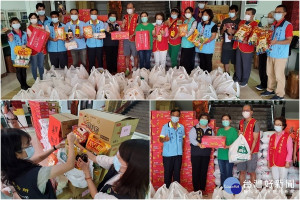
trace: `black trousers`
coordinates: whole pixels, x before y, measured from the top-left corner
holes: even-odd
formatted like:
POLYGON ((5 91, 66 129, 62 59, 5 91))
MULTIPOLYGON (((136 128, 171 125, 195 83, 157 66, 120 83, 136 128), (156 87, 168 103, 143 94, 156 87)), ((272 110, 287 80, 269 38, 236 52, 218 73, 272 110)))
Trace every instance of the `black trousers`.
POLYGON ((195 47, 191 47, 193 48, 181 48, 181 52, 180 65, 181 66, 185 67, 186 70, 189 75, 194 68, 195 60, 195 47))
POLYGON ((27 77, 26 68, 18 67, 16 67, 16 75, 19 82, 21 86, 21 89, 25 89, 26 91, 27 87, 27 80, 26 82, 27 77))
POLYGON ((212 70, 212 60, 213 54, 208 54, 200 53, 196 53, 199 55, 200 63, 200 68, 205 71, 206 69, 209 72, 213 71, 212 70))
POLYGON ((210 159, 210 156, 191 156, 192 170, 192 179, 194 191, 203 190, 205 190, 206 184, 207 175, 208 167, 210 159))
POLYGON ((64 52, 49 52, 49 54, 51 65, 52 65, 56 68, 60 68, 59 67, 63 69, 66 66, 68 66, 68 56, 67 51, 62 51, 64 52))
POLYGON ((87 48, 88 52, 89 68, 88 72, 90 73, 91 70, 93 66, 97 67, 95 65, 96 57, 98 62, 98 67, 101 68, 103 68, 103 47, 100 47, 90 48, 89 47, 87 48))
POLYGON ((117 73, 117 67, 118 51, 118 46, 106 46, 105 45, 104 50, 106 54, 106 59, 107 69, 108 69, 110 73, 117 73))
POLYGON ((179 156, 163 157, 164 173, 164 184, 165 182, 167 189, 170 186, 171 182, 176 181, 179 183, 180 183, 180 173, 182 162, 182 156, 178 155, 179 156))
POLYGON ((265 53, 259 55, 259 74, 262 88, 267 88, 267 84, 268 78, 266 70, 267 62, 267 54, 265 53))

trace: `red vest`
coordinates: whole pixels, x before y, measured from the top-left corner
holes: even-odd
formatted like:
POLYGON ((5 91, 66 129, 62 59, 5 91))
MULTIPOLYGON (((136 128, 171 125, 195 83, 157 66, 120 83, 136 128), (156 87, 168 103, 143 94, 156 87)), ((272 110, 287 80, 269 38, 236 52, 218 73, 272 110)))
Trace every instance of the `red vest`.
MULTIPOLYGON (((255 46, 253 45, 249 45, 248 43, 246 44, 236 41, 234 41, 233 48, 234 49, 235 49, 239 48, 242 52, 246 53, 250 53, 254 52, 254 50, 255 46)), ((256 21, 252 21, 249 25, 251 25, 254 29, 254 27, 259 25, 258 24, 256 21)), ((246 22, 247 21, 243 20, 239 23, 239 27, 245 24, 246 22)), ((247 40, 248 42, 248 37, 247 40)))
POLYGON ((172 18, 169 18, 169 24, 170 22, 169 31, 169 44, 174 45, 172 46, 180 45, 181 43, 181 38, 179 35, 176 39, 172 39, 178 34, 179 30, 178 32, 177 21, 178 19, 173 20, 172 18))
MULTIPOLYGON (((164 35, 162 35, 162 40, 160 41, 157 40, 157 38, 153 38, 153 52, 160 51, 164 51, 168 50, 168 37, 164 37, 164 35)), ((160 30, 164 30, 164 31, 168 30, 166 25, 162 25, 159 27, 156 25, 154 29, 156 33, 156 35, 158 34, 160 30)))
POLYGON ((296 133, 295 141, 296 143, 296 149, 297 147, 296 152, 297 159, 299 162, 299 133, 296 133))
MULTIPOLYGON (((253 133, 254 128, 256 121, 253 117, 247 124, 245 130, 244 129, 244 123, 245 119, 241 120, 239 125, 240 129, 240 131, 242 131, 244 136, 248 143, 250 150, 251 150, 254 138, 253 133)), ((260 139, 260 132, 258 138, 258 139, 254 149, 253 152, 253 153, 257 153, 259 151, 260 139)))
POLYGON ((276 138, 277 136, 275 132, 270 138, 269 147, 269 161, 270 167, 274 166, 274 165, 278 167, 284 167, 286 163, 286 159, 288 151, 287 150, 287 143, 289 135, 286 131, 280 138, 276 146, 276 138))
POLYGON ((129 31, 129 41, 134 42, 135 40, 135 35, 134 35, 138 20, 139 15, 137 14, 133 14, 133 16, 132 16, 130 21, 129 19, 129 15, 127 14, 123 17, 126 19, 126 23, 124 29, 126 30, 124 31, 129 31))
MULTIPOLYGON (((31 32, 32 34, 34 27, 31 25, 30 25, 26 28, 29 29, 31 32)), ((46 45, 45 46, 42 50, 41 52, 44 54, 47 54, 46 45)), ((36 51, 32 49, 32 54, 31 55, 33 56, 39 53, 39 52, 36 51)), ((42 25, 38 24, 37 25, 37 26, 42 27, 42 25)), ((28 38, 26 39, 29 40, 29 36, 27 35, 28 38)))

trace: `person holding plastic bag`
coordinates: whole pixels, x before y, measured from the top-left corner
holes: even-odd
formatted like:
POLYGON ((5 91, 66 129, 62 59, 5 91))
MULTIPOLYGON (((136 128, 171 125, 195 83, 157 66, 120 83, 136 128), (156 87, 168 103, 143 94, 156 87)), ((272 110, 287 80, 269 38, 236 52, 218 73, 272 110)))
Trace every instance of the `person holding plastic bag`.
POLYGON ((69 144, 68 159, 66 163, 47 167, 43 167, 38 164, 45 159, 56 150, 64 147, 64 144, 54 145, 52 149, 46 151, 37 156, 31 142, 31 136, 22 130, 14 128, 1 129, 1 157, 6 159, 1 159, 1 167, 2 177, 5 184, 12 185, 21 198, 34 199, 55 199, 56 195, 53 187, 50 181, 50 179, 57 177, 74 168, 75 163, 74 142, 76 138, 73 133, 68 133, 67 139, 69 144))
POLYGON ((195 50, 199 57, 200 63, 200 68, 205 71, 206 70, 209 72, 213 71, 212 70, 212 58, 215 48, 215 41, 217 30, 217 25, 213 22, 212 22, 214 15, 213 16, 213 11, 211 9, 207 9, 202 12, 202 22, 198 24, 197 30, 201 34, 199 35, 203 35, 204 39, 203 47, 195 47, 195 50))
MULTIPOLYGON (((95 199, 145 199, 149 189, 149 141, 141 139, 132 139, 124 142, 120 145, 119 150, 116 155, 112 157, 101 155, 96 156, 87 150, 88 157, 94 162, 98 164, 103 168, 109 170, 105 176, 102 181, 97 188, 92 180, 89 168, 89 163, 84 162, 80 157, 78 162, 79 167, 83 170, 91 195, 95 199)), ((82 149, 84 149, 81 145, 77 145, 82 149)))
POLYGON ((203 195, 206 196, 208 195, 205 191, 207 175, 208 167, 210 159, 211 152, 212 148, 206 148, 201 144, 203 135, 204 136, 214 136, 214 131, 207 125, 210 121, 210 117, 208 113, 201 113, 199 119, 199 123, 190 130, 189 135, 191 150, 192 175, 192 179, 194 191, 198 191, 201 190, 203 195))
POLYGON ((171 117, 171 121, 164 125, 162 128, 159 141, 163 143, 163 150, 162 154, 163 158, 164 174, 164 182, 165 184, 168 189, 172 181, 176 181, 180 184, 180 174, 182 162, 183 144, 183 139, 185 138, 185 134, 184 127, 183 125, 179 123, 180 114, 180 110, 178 109, 174 109, 170 111, 171 117))
MULTIPOLYGON (((20 29, 21 27, 20 20, 16 17, 12 17, 9 21, 12 28, 12 30, 8 35, 8 42, 10 46, 11 52, 11 58, 13 65, 16 58, 16 55, 14 50, 16 46, 22 46, 22 48, 26 48, 27 40, 27 36, 26 32, 25 32, 20 29)), ((19 82, 21 86, 21 89, 26 90, 31 87, 28 85, 26 80, 27 78, 26 68, 22 67, 16 67, 16 75, 19 82)))
POLYGON ((275 132, 270 138, 267 158, 268 162, 268 167, 271 168, 273 180, 274 180, 274 184, 278 180, 285 182, 287 178, 288 169, 291 165, 292 161, 293 149, 293 144, 292 139, 289 134, 289 133, 283 130, 287 127, 286 120, 284 117, 277 117, 274 121, 274 126, 275 132))
POLYGON ((242 134, 245 138, 249 146, 250 150, 250 160, 243 162, 237 164, 237 170, 240 172, 239 177, 240 184, 243 185, 245 181, 247 172, 250 173, 250 180, 253 184, 256 179, 256 173, 255 171, 257 167, 258 156, 257 154, 259 151, 260 139, 260 128, 259 124, 256 119, 252 118, 253 112, 253 106, 251 105, 244 105, 243 108, 243 113, 242 111, 243 119, 240 121, 239 126, 239 135, 242 134))
POLYGON ((217 136, 225 136, 226 138, 226 147, 224 148, 218 148, 218 154, 217 159, 218 157, 218 162, 221 174, 221 186, 225 187, 223 185, 223 184, 226 179, 233 176, 232 172, 234 163, 229 163, 229 158, 228 156, 229 150, 228 150, 231 144, 238 138, 238 134, 237 130, 233 127, 230 126, 231 122, 231 116, 228 114, 226 114, 222 116, 222 125, 225 127, 218 130, 217 136))

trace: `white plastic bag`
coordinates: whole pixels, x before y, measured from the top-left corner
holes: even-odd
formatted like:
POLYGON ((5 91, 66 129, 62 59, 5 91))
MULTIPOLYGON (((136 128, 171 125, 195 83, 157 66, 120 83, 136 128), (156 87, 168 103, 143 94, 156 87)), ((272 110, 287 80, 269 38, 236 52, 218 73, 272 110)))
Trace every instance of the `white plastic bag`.
POLYGON ((199 189, 199 191, 195 192, 194 191, 186 194, 184 195, 184 199, 202 199, 202 193, 199 189))
POLYGON ((191 100, 197 99, 196 98, 196 96, 195 91, 191 90, 193 91, 190 91, 186 88, 182 86, 181 87, 180 86, 174 95, 174 99, 191 100))
POLYGON ((175 181, 176 182, 172 182, 169 188, 169 193, 167 199, 184 199, 185 195, 188 194, 188 191, 177 182, 175 181))
POLYGON ((166 184, 165 184, 158 189, 153 197, 153 199, 167 199, 168 197, 169 190, 166 186, 166 184))
POLYGON ((14 100, 26 100, 35 99, 35 92, 30 88, 27 90, 21 90, 11 99, 14 100))
POLYGON ((85 67, 81 64, 80 66, 77 74, 80 79, 88 79, 89 77, 89 75, 85 67))
POLYGON ((224 198, 222 190, 224 188, 222 186, 220 187, 216 187, 214 190, 213 194, 212 195, 212 199, 220 199, 224 198))
POLYGON ((143 100, 145 99, 144 94, 140 87, 134 87, 132 88, 128 88, 124 93, 124 99, 129 100, 143 100))
POLYGON ((250 149, 248 144, 245 138, 241 133, 237 139, 236 139, 232 145, 230 145, 229 152, 229 162, 232 163, 237 163, 244 162, 250 160, 250 149))

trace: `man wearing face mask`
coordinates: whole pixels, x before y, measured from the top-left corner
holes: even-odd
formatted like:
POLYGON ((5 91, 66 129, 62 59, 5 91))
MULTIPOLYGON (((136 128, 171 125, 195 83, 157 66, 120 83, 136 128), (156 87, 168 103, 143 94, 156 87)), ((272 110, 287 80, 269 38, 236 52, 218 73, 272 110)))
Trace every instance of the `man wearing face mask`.
POLYGON ((224 39, 222 46, 222 52, 221 61, 224 65, 225 73, 226 71, 229 75, 230 73, 230 69, 229 60, 235 67, 236 59, 236 50, 233 49, 233 44, 234 40, 232 40, 232 39, 234 35, 237 30, 238 24, 240 23, 240 19, 237 17, 238 11, 238 6, 234 5, 231 5, 229 9, 229 18, 224 19, 222 22, 220 29, 224 39))
MULTIPOLYGON (((95 64, 96 58, 97 58, 99 68, 103 68, 103 39, 88 38, 86 41, 87 48, 88 54, 89 65, 88 72, 90 73, 92 67, 95 66, 96 68, 95 64)), ((93 32, 94 33, 100 33, 100 30, 105 28, 103 22, 97 19, 98 14, 98 10, 96 9, 91 9, 90 12, 91 18, 92 19, 87 22, 86 22, 85 26, 92 26, 93 32)))
MULTIPOLYGON (((236 49, 236 64, 234 78, 233 76, 234 81, 239 83, 240 87, 246 87, 250 76, 252 63, 254 48, 256 47, 253 45, 249 45, 248 42, 248 38, 246 38, 243 42, 235 41, 234 40, 233 49, 236 49)), ((245 14, 245 20, 240 21, 239 26, 240 27, 244 25, 249 25, 253 28, 259 25, 258 24, 255 20, 254 22, 254 17, 257 11, 253 8, 247 8, 245 14)))
POLYGON ((208 167, 210 158, 211 150, 213 149, 209 148, 205 148, 201 143, 202 143, 202 137, 205 136, 214 136, 214 131, 207 125, 210 121, 210 117, 208 113, 201 113, 199 119, 199 123, 190 130, 189 135, 191 150, 192 175, 192 178, 194 191, 198 191, 201 190, 203 195, 207 197, 208 194, 205 191, 208 167))
MULTIPOLYGON (((83 28, 85 25, 85 23, 84 22, 79 20, 78 17, 79 12, 78 9, 71 9, 70 11, 71 17, 71 21, 66 24, 65 28, 65 32, 68 32, 69 27, 70 27, 73 33, 74 39, 72 40, 75 40, 78 46, 76 49, 71 50, 71 53, 74 67, 79 67, 79 58, 82 65, 86 67, 87 53, 87 47, 83 34, 83 28), (78 32, 79 30, 79 34, 78 32)), ((103 27, 103 22, 102 25, 103 27)))
POLYGON ((208 5, 208 1, 199 1, 198 3, 198 7, 195 8, 194 17, 198 23, 201 22, 202 22, 202 15, 199 13, 202 13, 206 8, 207 3, 208 5))
POLYGON ((165 184, 168 189, 172 181, 176 181, 180 184, 180 173, 182 162, 183 144, 183 140, 185 136, 184 126, 181 124, 177 122, 179 122, 180 114, 180 110, 176 109, 172 110, 171 111, 171 121, 164 125, 161 131, 160 137, 159 141, 163 143, 163 149, 162 156, 163 154, 164 176, 164 182, 165 184))
POLYGON ((243 134, 249 146, 250 150, 250 160, 243 162, 237 164, 237 169, 240 173, 239 178, 240 184, 243 185, 246 177, 246 172, 250 173, 250 180, 253 184, 256 179, 256 172, 255 172, 257 165, 258 156, 257 154, 259 150, 260 140, 260 130, 259 123, 252 117, 253 113, 253 109, 252 105, 244 105, 242 114, 244 118, 240 121, 239 126, 239 134, 243 134))
POLYGON ((139 16, 138 14, 134 13, 135 9, 133 3, 128 3, 127 6, 127 13, 129 13, 125 15, 122 24, 122 29, 124 29, 124 31, 129 31, 129 40, 124 40, 124 54, 126 57, 126 68, 128 68, 129 70, 130 56, 132 55, 134 58, 134 65, 132 69, 134 72, 137 68, 138 64, 138 54, 136 49, 135 40, 135 30, 137 26, 138 22, 139 16))
MULTIPOLYGON (((38 24, 43 26, 45 27, 49 25, 52 21, 51 22, 51 17, 45 15, 45 4, 43 3, 37 3, 36 6, 36 11, 38 15, 38 22, 37 22, 38 24)), ((49 58, 48 53, 46 53, 44 59, 44 65, 45 69, 49 70, 50 69, 49 62, 49 58)))
POLYGON ((271 44, 271 50, 268 54, 267 63, 267 71, 268 79, 267 90, 260 95, 263 96, 268 96, 275 95, 270 99, 278 100, 283 99, 285 94, 285 85, 286 81, 285 72, 285 68, 289 54, 289 46, 292 40, 293 36, 293 28, 292 24, 284 19, 287 13, 287 9, 285 5, 278 5, 275 10, 274 18, 276 21, 272 24, 272 28, 273 32, 271 44), (275 89, 276 86, 276 91, 275 89))
MULTIPOLYGON (((266 67, 267 63, 267 53, 265 52, 266 53, 259 54, 259 75, 261 83, 261 84, 256 86, 256 89, 260 91, 265 90, 267 87, 267 83, 268 79, 266 67)), ((267 20, 267 25, 264 27, 267 29, 271 29, 271 27, 274 22, 274 11, 268 13, 267 20)))

